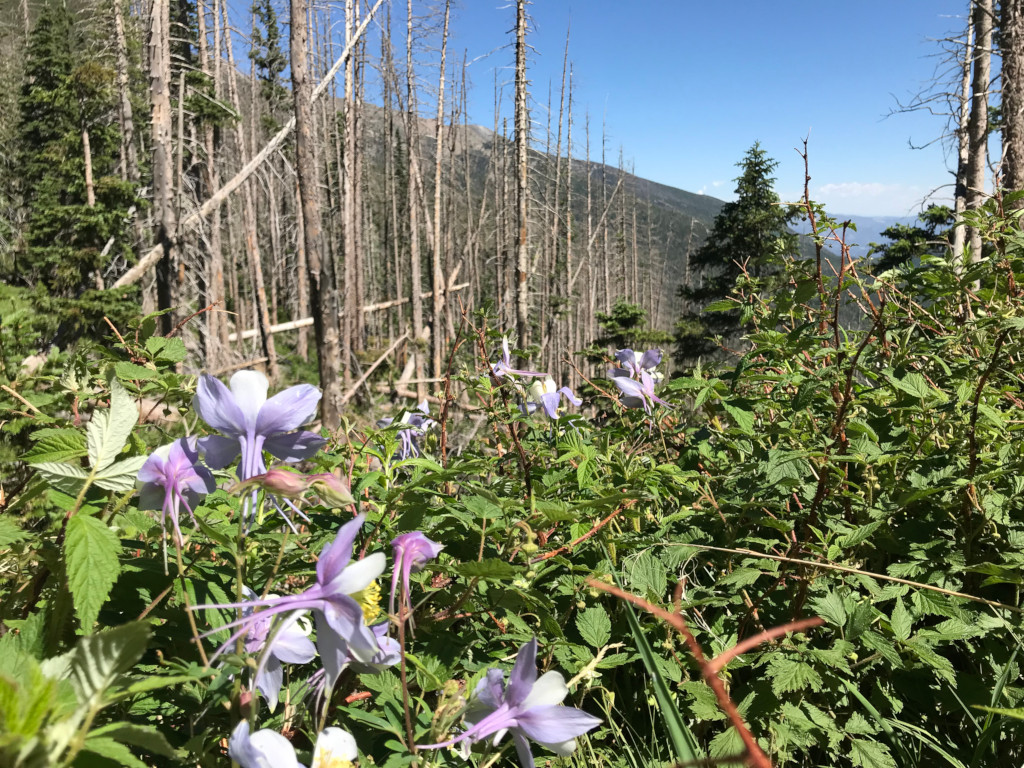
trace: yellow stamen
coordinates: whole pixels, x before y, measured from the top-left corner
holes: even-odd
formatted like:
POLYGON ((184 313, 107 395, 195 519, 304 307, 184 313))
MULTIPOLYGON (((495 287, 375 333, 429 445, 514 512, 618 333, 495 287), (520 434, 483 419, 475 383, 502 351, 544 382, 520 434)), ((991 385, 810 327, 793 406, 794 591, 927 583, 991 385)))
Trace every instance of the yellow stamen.
POLYGON ((359 604, 363 611, 365 623, 369 624, 375 620, 381 613, 380 603, 381 599, 381 590, 379 584, 375 581, 362 590, 351 595, 352 598, 359 604))
POLYGON ((331 750, 322 747, 318 749, 313 762, 313 768, 354 768, 354 763, 348 760, 334 757, 331 750))

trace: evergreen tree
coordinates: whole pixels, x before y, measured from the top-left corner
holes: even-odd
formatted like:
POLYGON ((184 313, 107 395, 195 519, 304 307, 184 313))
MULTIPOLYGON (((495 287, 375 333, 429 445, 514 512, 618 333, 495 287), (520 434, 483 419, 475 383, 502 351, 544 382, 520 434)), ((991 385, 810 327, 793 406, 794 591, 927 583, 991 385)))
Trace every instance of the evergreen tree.
POLYGON ((773 187, 774 179, 771 175, 777 165, 756 142, 737 165, 742 169, 735 189, 736 199, 725 204, 715 219, 707 240, 690 258, 688 282, 679 287, 678 294, 686 303, 684 311, 676 326, 676 359, 682 366, 692 366, 698 358, 722 358, 724 350, 736 350, 744 323, 740 310, 705 312, 705 307, 732 294, 738 279, 745 272, 755 278, 769 278, 778 259, 797 250, 797 237, 787 226, 794 214, 781 205, 773 187))
POLYGON ((260 95, 267 107, 268 115, 264 115, 262 121, 267 132, 273 134, 279 127, 278 118, 290 97, 288 90, 284 86, 281 76, 287 65, 287 60, 281 48, 281 35, 276 13, 270 0, 254 0, 252 7, 254 22, 251 47, 249 57, 253 63, 260 86, 260 95))
POLYGON ((954 212, 947 206, 933 205, 918 215, 918 223, 914 225, 897 224, 886 229, 880 234, 890 242, 882 244, 872 243, 869 255, 879 257, 872 268, 875 275, 913 261, 917 261, 924 255, 942 255, 949 247, 949 238, 950 228, 955 220, 954 212))
MULTIPOLYGON (((16 133, 18 181, 17 195, 22 224, 13 241, 13 260, 3 260, 0 278, 9 283, 35 289, 41 299, 79 299, 85 291, 101 286, 101 271, 113 256, 129 257, 127 236, 128 210, 136 201, 133 189, 117 176, 119 142, 113 69, 99 56, 90 53, 81 24, 75 24, 64 2, 49 2, 41 7, 39 18, 28 41, 16 133)), ((64 304, 56 315, 80 314, 81 309, 64 304)))

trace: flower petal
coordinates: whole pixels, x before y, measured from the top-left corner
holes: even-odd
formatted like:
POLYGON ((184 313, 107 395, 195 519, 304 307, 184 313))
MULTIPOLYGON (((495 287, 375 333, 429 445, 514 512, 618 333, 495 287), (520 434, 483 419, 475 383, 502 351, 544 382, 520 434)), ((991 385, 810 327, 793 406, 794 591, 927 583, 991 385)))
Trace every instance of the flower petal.
POLYGON ((497 708, 501 705, 504 694, 504 673, 499 669, 487 669, 484 677, 478 683, 474 691, 474 697, 481 703, 492 710, 497 708))
POLYGON ((255 682, 256 687, 263 695, 271 712, 276 709, 283 680, 283 668, 281 662, 271 655, 267 657, 266 661, 262 668, 257 671, 255 682))
POLYGON ((574 406, 578 406, 582 405, 582 399, 576 396, 571 388, 564 386, 557 391, 564 395, 574 406))
POLYGON ((250 736, 248 722, 244 720, 236 726, 229 741, 228 755, 243 768, 298 768, 298 763, 294 749, 288 740, 279 733, 266 729, 260 730, 250 736))
MULTIPOLYGON (((356 601, 344 595, 338 595, 325 604, 322 612, 327 624, 345 645, 344 649, 346 656, 363 663, 370 663, 379 651, 379 645, 373 632, 365 623, 362 609, 356 601)), ((320 633, 318 624, 318 646, 320 641, 320 633)), ((325 655, 321 648, 321 656, 325 655)))
POLYGON ((321 398, 321 390, 309 384, 300 384, 283 390, 262 403, 255 426, 257 432, 266 435, 272 435, 295 430, 313 418, 316 413, 317 405, 321 398))
POLYGON ((553 393, 545 393, 540 396, 541 402, 548 416, 553 420, 558 418, 557 410, 561 398, 557 391, 553 393))
POLYGON ((229 382, 230 390, 238 407, 243 414, 245 419, 246 431, 255 430, 258 418, 262 408, 267 400, 267 392, 269 388, 269 380, 262 372, 251 370, 244 370, 234 373, 229 382))
POLYGON ((345 666, 350 660, 347 642, 331 626, 323 612, 315 610, 314 617, 317 638, 316 643, 324 669, 327 689, 332 689, 345 666))
POLYGON ((358 756, 358 750, 354 737, 349 733, 337 727, 330 727, 323 730, 318 736, 314 747, 312 768, 329 768, 338 762, 356 760, 358 756))
POLYGON ((662 352, 660 348, 655 348, 645 351, 640 361, 639 366, 642 369, 650 370, 658 366, 662 360, 662 352))
POLYGON ((553 670, 541 675, 534 684, 529 694, 520 706, 524 710, 536 707, 559 705, 569 693, 563 677, 559 672, 553 670))
POLYGON ((287 463, 292 463, 312 457, 327 443, 326 439, 310 431, 300 431, 281 434, 269 434, 264 443, 264 449, 279 459, 287 463))
POLYGON ((299 617, 295 615, 289 619, 287 625, 280 629, 273 641, 271 654, 278 659, 286 663, 295 664, 309 663, 316 656, 316 649, 312 641, 295 624, 299 617))
POLYGON ((577 745, 575 739, 570 739, 565 741, 556 743, 538 742, 537 743, 558 755, 563 757, 571 755, 577 745))
POLYGON ((505 702, 513 707, 519 707, 528 696, 537 678, 536 661, 537 641, 535 636, 519 650, 514 666, 510 674, 508 686, 505 693, 505 702))
POLYGON ((205 462, 211 468, 217 470, 225 468, 237 458, 240 452, 240 445, 237 439, 233 439, 219 435, 213 435, 202 438, 198 441, 200 450, 204 453, 205 462))
POLYGON ((601 720, 577 708, 564 706, 541 706, 519 712, 516 717, 519 729, 528 737, 539 743, 548 744, 557 744, 574 738, 600 725, 601 720))
POLYGON ((317 580, 320 585, 326 586, 341 573, 351 558, 354 543, 365 519, 364 515, 360 514, 344 525, 338 531, 335 540, 324 547, 317 563, 317 580))
POLYGON ((200 377, 194 402, 194 407, 207 424, 226 435, 237 437, 246 433, 246 418, 231 390, 216 378, 208 374, 200 377))
POLYGON ((521 768, 535 768, 535 765, 528 741, 517 729, 513 729, 513 739, 519 760, 521 768))
POLYGON ((367 556, 363 559, 349 564, 328 584, 324 585, 329 597, 334 594, 350 595, 359 592, 367 587, 382 574, 386 567, 386 558, 383 552, 377 552, 367 556))

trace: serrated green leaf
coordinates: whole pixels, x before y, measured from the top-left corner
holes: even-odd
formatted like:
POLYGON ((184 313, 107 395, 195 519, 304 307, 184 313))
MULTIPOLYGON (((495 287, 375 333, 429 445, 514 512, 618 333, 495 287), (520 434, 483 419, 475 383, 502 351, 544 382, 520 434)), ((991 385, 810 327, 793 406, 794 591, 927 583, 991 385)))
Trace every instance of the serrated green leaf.
POLYGON ((864 768, 896 768, 896 763, 891 754, 888 747, 878 742, 859 739, 851 739, 849 758, 854 765, 864 768))
POLYGON ((111 396, 109 409, 95 410, 87 428, 87 440, 88 454, 91 466, 97 470, 102 470, 113 462, 124 446, 131 432, 138 420, 138 410, 134 401, 121 384, 115 378, 110 385, 111 396))
POLYGON ((576 626, 584 640, 596 649, 604 647, 610 639, 611 633, 611 622, 606 610, 600 604, 588 608, 577 616, 576 626))
POLYGON ((846 624, 847 618, 847 613, 845 608, 843 599, 833 591, 830 590, 822 596, 812 601, 812 606, 819 616, 829 623, 835 626, 842 627, 846 624))
POLYGON ((665 566, 659 559, 649 552, 643 552, 628 566, 626 570, 629 581, 636 588, 654 595, 657 600, 663 599, 667 588, 667 579, 665 573, 665 566))
POLYGON ((502 508, 480 495, 475 495, 463 498, 463 503, 467 510, 478 518, 485 519, 493 519, 502 516, 502 508))
POLYGON ((88 471, 79 466, 64 463, 52 462, 44 462, 32 465, 49 485, 74 497, 78 494, 89 475, 88 471))
POLYGON ((896 604, 891 615, 890 622, 893 633, 899 641, 905 641, 909 639, 912 629, 913 620, 911 615, 904 605, 902 598, 897 598, 896 604))
POLYGON ((155 369, 150 368, 126 361, 120 361, 115 363, 114 367, 116 376, 120 379, 131 380, 149 380, 156 379, 159 374, 155 369))
POLYGON ((87 452, 84 435, 79 429, 42 429, 32 435, 35 444, 24 456, 24 460, 31 464, 36 464, 42 462, 64 462, 70 459, 76 459, 85 456, 87 452))
POLYGON ((23 530, 16 520, 6 517, 0 517, 0 548, 5 548, 13 544, 30 538, 30 534, 23 530))
POLYGON ((119 556, 121 551, 120 542, 115 533, 97 518, 79 514, 69 520, 64 545, 69 587, 74 597, 74 606, 84 632, 89 633, 120 572, 119 556))
POLYGON ((138 473, 148 457, 142 456, 137 456, 125 459, 109 465, 99 472, 94 479, 95 485, 106 490, 121 492, 134 490, 138 473))
POLYGON ((788 692, 798 691, 808 688, 816 691, 821 689, 822 682, 820 674, 810 665, 798 658, 776 657, 772 659, 768 669, 768 673, 771 679, 773 692, 777 695, 788 692))
POLYGON ((723 403, 724 408, 739 430, 744 433, 750 435, 754 435, 755 414, 749 410, 731 405, 728 403, 723 403))

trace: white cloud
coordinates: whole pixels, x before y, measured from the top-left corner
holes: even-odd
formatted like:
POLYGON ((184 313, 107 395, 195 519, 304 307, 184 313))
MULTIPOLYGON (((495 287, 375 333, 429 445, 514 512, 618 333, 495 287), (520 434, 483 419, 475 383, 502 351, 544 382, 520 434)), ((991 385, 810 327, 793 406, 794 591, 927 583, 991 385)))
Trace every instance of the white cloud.
POLYGON ((867 216, 898 216, 911 215, 919 211, 929 191, 919 186, 895 183, 891 184, 876 182, 844 182, 825 184, 812 190, 812 196, 816 201, 824 204, 828 210, 848 214, 857 214, 867 216))

